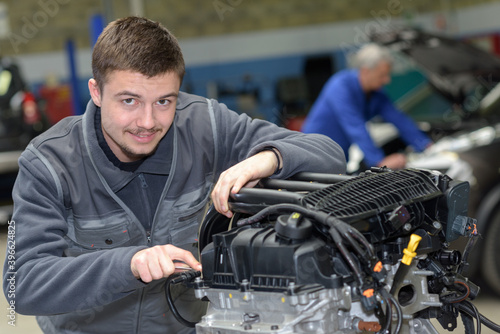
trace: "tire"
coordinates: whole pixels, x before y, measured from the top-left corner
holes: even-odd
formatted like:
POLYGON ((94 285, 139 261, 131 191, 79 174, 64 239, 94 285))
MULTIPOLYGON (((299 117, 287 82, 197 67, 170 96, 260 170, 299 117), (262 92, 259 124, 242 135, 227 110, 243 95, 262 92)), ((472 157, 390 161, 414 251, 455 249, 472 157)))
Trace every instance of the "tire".
POLYGON ((480 268, 484 279, 493 292, 500 296, 500 219, 500 208, 495 211, 489 224, 486 232, 482 235, 483 239, 483 247, 481 251, 482 255, 481 268, 480 268))

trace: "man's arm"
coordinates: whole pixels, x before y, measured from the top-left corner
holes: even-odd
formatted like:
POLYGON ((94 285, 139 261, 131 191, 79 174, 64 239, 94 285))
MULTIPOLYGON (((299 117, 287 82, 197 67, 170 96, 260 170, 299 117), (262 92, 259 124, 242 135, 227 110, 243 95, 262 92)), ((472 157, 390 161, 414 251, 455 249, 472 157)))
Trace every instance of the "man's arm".
POLYGON ((385 121, 394 124, 397 129, 400 136, 407 145, 411 145, 415 150, 420 152, 426 149, 432 142, 428 136, 418 128, 415 122, 407 115, 398 110, 385 95, 382 97, 381 115, 385 121))
POLYGON ((275 155, 272 151, 262 151, 251 157, 237 164, 223 172, 220 177, 212 192, 212 197, 215 209, 229 218, 232 218, 232 213, 228 208, 228 198, 230 193, 234 194, 239 192, 242 187, 254 187, 260 179, 271 176, 279 169, 281 156, 279 152, 275 155))
POLYGON ((306 134, 281 128, 272 123, 260 120, 252 119, 245 115, 239 115, 223 106, 215 105, 215 114, 219 137, 219 170, 221 174, 212 194, 214 205, 218 211, 229 217, 233 216, 227 209, 227 202, 230 192, 237 192, 244 186, 253 186, 262 178, 271 176, 275 177, 286 178, 303 171, 330 173, 345 173, 346 163, 344 154, 340 147, 332 140, 324 135, 316 134, 306 134), (279 164, 280 168, 278 174, 274 175, 279 164), (273 147, 277 155, 268 149, 273 147))

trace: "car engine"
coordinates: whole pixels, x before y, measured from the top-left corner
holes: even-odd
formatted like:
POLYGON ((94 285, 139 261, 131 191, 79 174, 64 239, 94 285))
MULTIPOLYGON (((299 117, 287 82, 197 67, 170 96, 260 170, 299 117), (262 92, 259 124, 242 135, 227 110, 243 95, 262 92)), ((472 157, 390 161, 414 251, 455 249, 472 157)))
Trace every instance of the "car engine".
MULTIPOLYGON (((193 287, 196 298, 209 301, 208 311, 196 325, 196 333, 226 334, 251 333, 438 333, 430 319, 435 319, 444 328, 451 331, 457 327, 457 318, 461 316, 467 333, 473 333, 483 324, 498 332, 500 327, 481 315, 471 302, 479 293, 480 288, 461 274, 467 266, 467 256, 478 237, 474 219, 467 217, 469 185, 435 171, 412 169, 394 171, 386 168, 373 168, 356 176, 302 173, 289 180, 264 179, 258 188, 244 188, 231 199, 230 208, 236 215, 230 220, 210 208, 200 229, 199 244, 203 269, 201 276, 185 273, 174 279, 175 283, 183 282, 193 287), (454 247, 455 241, 465 239, 464 248, 454 247)), ((171 307, 179 320, 187 321, 177 313, 172 302, 171 307)))

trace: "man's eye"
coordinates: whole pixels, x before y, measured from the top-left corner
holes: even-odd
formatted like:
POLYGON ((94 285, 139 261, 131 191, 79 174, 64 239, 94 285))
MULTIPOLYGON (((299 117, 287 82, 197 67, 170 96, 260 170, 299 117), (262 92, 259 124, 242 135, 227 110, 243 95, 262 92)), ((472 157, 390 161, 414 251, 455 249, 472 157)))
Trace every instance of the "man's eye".
POLYGON ((162 106, 165 106, 169 104, 169 100, 165 99, 161 99, 160 101, 159 99, 157 103, 162 106))
POLYGON ((128 99, 124 99, 123 102, 124 103, 127 105, 133 105, 135 101, 135 99, 133 98, 126 98, 128 99))

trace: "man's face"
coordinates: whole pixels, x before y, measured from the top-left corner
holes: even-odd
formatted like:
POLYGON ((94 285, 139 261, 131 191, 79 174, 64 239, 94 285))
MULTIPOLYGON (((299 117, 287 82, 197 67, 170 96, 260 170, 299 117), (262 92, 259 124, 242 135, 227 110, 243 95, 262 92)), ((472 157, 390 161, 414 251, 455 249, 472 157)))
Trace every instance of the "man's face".
POLYGON ((391 82, 391 64, 385 61, 380 61, 375 67, 371 68, 364 68, 366 79, 367 89, 374 91, 379 89, 391 82))
POLYGON ((123 162, 132 162, 152 154, 170 127, 174 118, 177 99, 180 87, 180 78, 173 71, 153 77, 147 77, 137 72, 127 71, 113 71, 108 75, 107 82, 99 87, 94 79, 89 79, 89 90, 94 103, 101 108, 101 123, 105 140, 118 159, 123 162))

